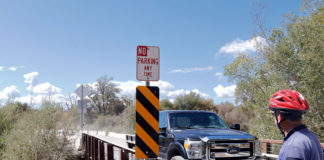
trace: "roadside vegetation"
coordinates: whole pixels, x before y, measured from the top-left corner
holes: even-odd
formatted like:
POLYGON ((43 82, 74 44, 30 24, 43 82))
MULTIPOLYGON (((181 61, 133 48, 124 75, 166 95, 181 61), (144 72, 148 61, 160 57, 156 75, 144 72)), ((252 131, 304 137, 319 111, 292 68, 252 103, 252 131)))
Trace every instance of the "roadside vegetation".
MULTIPOLYGON (((320 141, 324 143, 324 32, 324 9, 322 1, 304 1, 302 15, 287 15, 280 27, 272 29, 265 29, 260 19, 256 19, 260 31, 254 36, 262 37, 263 41, 259 44, 256 55, 252 56, 242 55, 237 57, 233 63, 226 65, 224 74, 229 77, 231 82, 237 83, 235 95, 238 106, 228 102, 215 105, 212 99, 205 99, 193 92, 178 97, 172 102, 167 99, 160 100, 160 110, 205 110, 215 112, 229 125, 239 123, 242 129, 263 139, 283 139, 275 125, 272 117, 268 110, 268 101, 273 93, 281 89, 296 89, 305 96, 311 108, 304 117, 304 121, 309 129, 319 137, 320 141)), ((68 97, 65 104, 56 104, 47 100, 37 107, 19 103, 8 103, 0 107, 0 159, 74 159, 74 154, 71 136, 80 129, 80 116, 77 110, 77 98, 68 97)), ((97 79, 95 84, 85 86, 90 89, 91 93, 86 100, 89 105, 84 117, 84 129, 135 134, 135 95, 120 95, 120 91, 110 78, 104 76, 97 79)))
MULTIPOLYGON (((74 146, 76 139, 76 135, 79 134, 80 124, 80 115, 77 111, 77 98, 69 97, 64 104, 59 104, 45 100, 42 104, 35 106, 30 106, 27 104, 9 102, 0 107, 0 159, 16 160, 27 159, 25 160, 40 159, 51 159, 55 160, 68 159, 77 159, 81 155, 75 149, 79 146, 74 146)), ((106 76, 99 78, 96 84, 91 88, 92 92, 87 100, 89 105, 85 114, 84 125, 84 130, 94 130, 134 134, 135 118, 135 106, 130 97, 124 96, 117 96, 119 92, 118 88, 106 76)))
POLYGON ((55 160, 72 158, 73 154, 72 150, 73 150, 69 137, 71 133, 68 124, 64 124, 60 121, 62 110, 59 106, 47 102, 41 105, 43 106, 39 109, 32 109, 27 104, 15 103, 9 103, 1 107, 0 112, 0 159, 16 160, 21 159, 31 160, 32 159, 51 159, 55 160))

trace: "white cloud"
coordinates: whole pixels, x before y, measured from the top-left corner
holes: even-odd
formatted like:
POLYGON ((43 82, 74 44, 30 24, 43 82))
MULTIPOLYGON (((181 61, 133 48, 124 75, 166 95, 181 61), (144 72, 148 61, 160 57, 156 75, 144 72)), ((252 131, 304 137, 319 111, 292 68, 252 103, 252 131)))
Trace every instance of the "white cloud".
POLYGON ((48 82, 46 82, 37 85, 33 87, 32 88, 33 95, 28 95, 17 98, 16 101, 18 101, 22 103, 26 103, 38 106, 44 101, 49 101, 57 103, 61 103, 65 102, 66 98, 65 96, 60 93, 61 91, 61 89, 57 87, 56 87, 48 82))
POLYGON ((49 98, 51 99, 49 100, 56 102, 57 103, 61 103, 65 102, 66 98, 63 94, 55 94, 49 98))
POLYGON ((180 90, 171 91, 167 93, 167 97, 170 98, 176 98, 178 96, 189 94, 191 92, 193 92, 199 95, 203 98, 209 98, 211 97, 207 94, 202 92, 197 89, 190 90, 178 89, 180 90))
POLYGON ((160 90, 160 95, 163 96, 164 96, 169 92, 173 90, 174 90, 175 87, 170 83, 166 81, 164 81, 160 80, 162 81, 152 82, 151 81, 151 85, 154 86, 158 86, 160 90))
POLYGON ((220 78, 224 77, 223 76, 223 73, 217 72, 213 75, 220 78))
MULTIPOLYGON (((38 78, 38 72, 29 72, 31 73, 24 74, 24 82, 29 85, 27 88, 27 90, 32 92, 34 94, 30 95, 31 94, 21 97, 20 97, 15 100, 24 103, 39 105, 45 100, 51 101, 57 103, 63 103, 66 97, 65 96, 61 94, 61 89, 55 86, 48 82, 43 83, 39 83, 38 78)), ((18 68, 24 68, 24 66, 18 66, 18 68)))
POLYGON ((218 85, 218 86, 214 88, 214 92, 216 93, 216 98, 234 98, 234 96, 236 85, 226 86, 228 87, 223 87, 222 85, 218 85))
MULTIPOLYGON (((25 103, 30 104, 31 100, 32 95, 31 97, 31 95, 26 95, 28 96, 25 96, 17 98, 17 102, 18 101, 22 103, 25 103)), ((34 100, 34 97, 33 98, 34 100)))
MULTIPOLYGON (((135 95, 137 85, 138 86, 144 86, 145 84, 145 82, 129 81, 124 82, 118 81, 113 81, 117 86, 117 87, 121 89, 121 94, 131 95, 135 95)), ((150 85, 153 86, 158 86, 160 90, 160 95, 166 95, 169 91, 174 89, 174 86, 170 83, 166 81, 161 81, 163 80, 155 82, 150 82, 150 85)))
MULTIPOLYGON (((171 99, 181 95, 190 94, 188 93, 193 92, 199 94, 201 97, 206 98, 210 98, 210 96, 209 95, 198 90, 199 89, 187 90, 181 89, 175 90, 175 87, 170 83, 169 82, 160 80, 160 81, 150 83, 151 86, 158 86, 160 90, 160 99, 162 99, 166 98, 171 99)), ((134 95, 135 95, 136 91, 136 87, 145 85, 145 82, 130 81, 122 82, 118 81, 114 81, 114 82, 117 86, 117 87, 121 89, 121 94, 134 95)))
POLYGON ((175 97, 186 94, 186 91, 183 89, 178 89, 180 90, 170 91, 167 93, 167 97, 175 97))
POLYGON ((12 71, 16 71, 18 69, 15 67, 10 67, 9 70, 12 71))
MULTIPOLYGON (((33 94, 30 94, 25 96, 21 96, 20 92, 15 85, 10 85, 12 86, 5 87, 3 91, 0 91, 0 104, 3 104, 7 102, 16 102, 27 103, 31 105, 33 105, 40 106, 43 101, 49 101, 57 103, 64 103, 66 99, 66 97, 62 94, 61 93, 61 89, 47 82, 39 84, 37 79, 38 73, 39 72, 32 72, 24 75, 25 80, 23 81, 28 84, 29 84, 29 87, 27 87, 27 90, 32 91, 33 94)), ((23 66, 19 66, 19 68, 23 68, 23 66)))
POLYGON ((56 87, 48 82, 44 82, 46 83, 42 83, 37 85, 33 87, 33 92, 39 94, 55 94, 61 92, 61 89, 57 87, 56 87))
POLYGON ((0 71, 5 71, 5 69, 11 71, 16 71, 20 68, 25 68, 25 66, 14 66, 7 68, 9 67, 0 66, 0 71))
POLYGON ((47 95, 43 95, 37 94, 39 95, 29 95, 21 97, 20 97, 16 100, 22 103, 26 103, 31 105, 32 104, 40 105, 43 101, 47 99, 48 96, 47 95))
POLYGON ((216 71, 215 76, 223 76, 223 73, 217 72, 216 71))
POLYGON ((210 96, 208 94, 201 92, 197 89, 194 89, 191 91, 199 95, 203 98, 210 98, 210 96))
POLYGON ((10 85, 12 86, 5 87, 3 91, 1 92, 0 90, 0 101, 4 102, 7 101, 13 101, 18 97, 20 96, 20 92, 15 85, 10 85))
POLYGON ((38 84, 38 78, 37 80, 38 72, 29 72, 31 73, 24 74, 24 78, 25 78, 24 82, 30 85, 27 87, 28 92, 29 91, 33 89, 32 88, 38 84))
POLYGON ((66 97, 64 95, 60 94, 55 94, 50 96, 43 94, 45 95, 39 94, 35 95, 29 95, 17 98, 16 100, 22 103, 26 103, 29 104, 31 103, 37 106, 41 104, 41 103, 45 101, 49 101, 57 103, 64 103, 66 99, 66 97))
POLYGON ((196 72, 209 71, 215 69, 211 66, 209 66, 205 68, 197 68, 199 67, 192 68, 178 69, 172 70, 168 72, 170 73, 185 73, 196 72))
POLYGON ((240 55, 246 55, 252 52, 255 52, 257 48, 257 46, 266 44, 265 43, 265 39, 261 37, 254 37, 252 38, 244 41, 240 39, 239 38, 229 43, 228 43, 221 47, 222 48, 218 51, 218 55, 219 54, 223 53, 232 55, 235 57, 239 56, 240 55))
POLYGON ((133 81, 128 81, 124 82, 118 81, 113 81, 121 91, 121 94, 124 95, 135 95, 136 89, 136 87, 140 85, 144 85, 144 83, 133 81))

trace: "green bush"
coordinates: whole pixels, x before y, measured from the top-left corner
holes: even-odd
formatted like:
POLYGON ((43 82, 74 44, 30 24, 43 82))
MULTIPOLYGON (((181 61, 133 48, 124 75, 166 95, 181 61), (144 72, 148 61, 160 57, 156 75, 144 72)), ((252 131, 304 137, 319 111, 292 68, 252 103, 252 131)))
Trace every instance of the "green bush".
POLYGON ((70 137, 69 133, 66 129, 58 128, 57 126, 60 116, 60 110, 54 106, 49 104, 45 104, 40 110, 31 110, 23 114, 17 121, 14 126, 6 136, 4 152, 3 151, 2 159, 16 160, 20 160, 22 159, 26 160, 39 159, 65 159, 73 153, 72 150, 71 140, 67 139, 70 137))

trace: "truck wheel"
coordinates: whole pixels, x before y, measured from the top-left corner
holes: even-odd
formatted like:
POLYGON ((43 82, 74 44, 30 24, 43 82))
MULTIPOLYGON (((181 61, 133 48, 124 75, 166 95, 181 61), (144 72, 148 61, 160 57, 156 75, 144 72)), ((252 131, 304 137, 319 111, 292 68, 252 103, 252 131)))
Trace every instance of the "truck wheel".
POLYGON ((175 156, 170 159, 172 160, 184 160, 184 158, 180 156, 175 156))

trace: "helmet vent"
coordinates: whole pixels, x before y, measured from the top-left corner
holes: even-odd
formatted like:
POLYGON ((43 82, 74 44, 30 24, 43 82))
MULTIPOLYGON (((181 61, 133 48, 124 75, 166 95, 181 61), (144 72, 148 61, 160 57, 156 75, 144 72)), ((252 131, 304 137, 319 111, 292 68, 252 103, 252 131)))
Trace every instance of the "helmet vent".
POLYGON ((293 101, 295 100, 293 98, 289 96, 289 98, 293 101))
POLYGON ((280 98, 279 101, 286 102, 284 99, 280 98))
POLYGON ((298 98, 298 102, 302 105, 302 104, 300 100, 300 98, 298 98))

